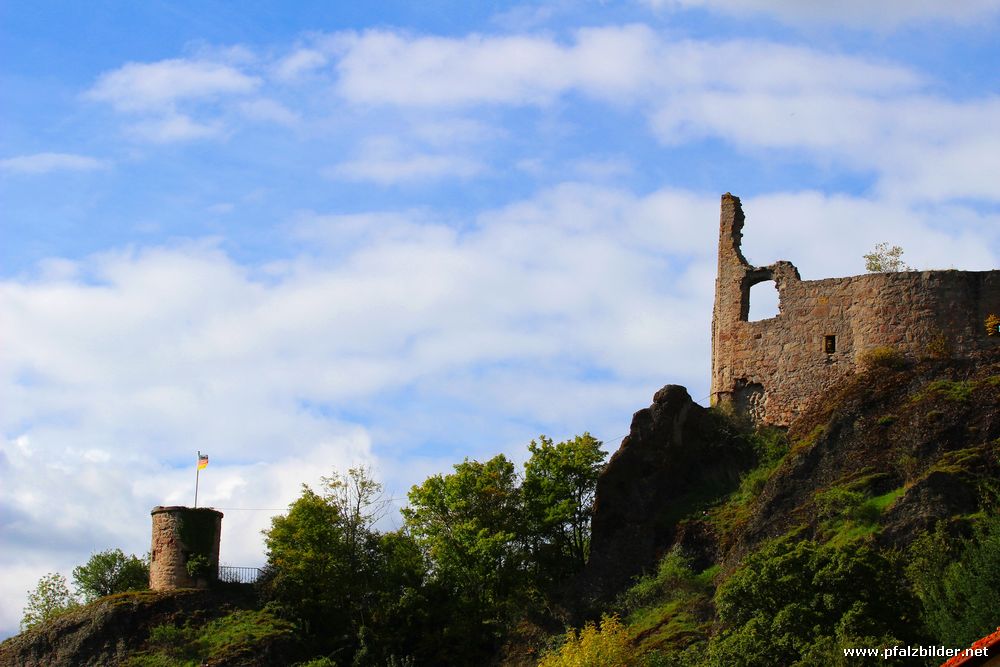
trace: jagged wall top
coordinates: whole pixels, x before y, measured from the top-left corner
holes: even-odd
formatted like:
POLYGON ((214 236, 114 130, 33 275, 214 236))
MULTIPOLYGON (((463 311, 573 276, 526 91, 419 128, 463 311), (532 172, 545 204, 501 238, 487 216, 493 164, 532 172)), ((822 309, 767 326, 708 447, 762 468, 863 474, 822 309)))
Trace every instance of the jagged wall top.
POLYGON ((1000 337, 987 337, 983 322, 989 313, 1000 313, 1000 271, 931 271, 869 274, 804 282, 795 266, 786 260, 759 267, 751 265, 742 254, 741 245, 745 218, 739 198, 727 192, 721 202, 718 266, 712 328, 712 368, 711 397, 713 404, 727 402, 756 420, 785 426, 835 380, 856 371, 858 355, 875 347, 888 344, 912 359, 940 352, 969 359, 998 348, 1000 337), (779 295, 779 314, 773 318, 748 322, 751 286, 773 279, 779 295))

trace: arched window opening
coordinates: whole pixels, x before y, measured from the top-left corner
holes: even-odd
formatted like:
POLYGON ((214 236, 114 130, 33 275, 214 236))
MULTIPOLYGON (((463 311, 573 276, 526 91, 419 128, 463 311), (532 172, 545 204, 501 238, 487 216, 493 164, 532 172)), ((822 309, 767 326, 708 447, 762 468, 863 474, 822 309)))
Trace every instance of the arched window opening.
POLYGON ((775 280, 767 280, 751 286, 749 296, 749 308, 748 321, 757 321, 774 317, 779 314, 779 296, 775 280))

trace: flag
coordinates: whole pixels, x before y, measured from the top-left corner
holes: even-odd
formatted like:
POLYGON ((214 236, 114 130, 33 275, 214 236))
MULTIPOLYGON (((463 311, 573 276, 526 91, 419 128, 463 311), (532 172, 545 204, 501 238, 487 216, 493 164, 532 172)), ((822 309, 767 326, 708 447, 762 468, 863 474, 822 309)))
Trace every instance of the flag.
POLYGON ((199 455, 198 460, 197 467, 199 471, 206 468, 209 462, 209 458, 207 454, 199 455))

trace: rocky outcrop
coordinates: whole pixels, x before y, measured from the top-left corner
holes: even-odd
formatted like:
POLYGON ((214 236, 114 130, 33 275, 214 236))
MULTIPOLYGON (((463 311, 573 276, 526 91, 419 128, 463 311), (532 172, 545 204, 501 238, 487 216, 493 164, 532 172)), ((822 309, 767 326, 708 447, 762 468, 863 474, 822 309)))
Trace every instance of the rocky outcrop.
POLYGON ((125 593, 109 596, 0 643, 0 665, 7 667, 79 667, 83 665, 117 666, 122 664, 147 641, 151 627, 168 623, 180 626, 187 622, 194 624, 203 623, 238 608, 250 608, 253 602, 253 595, 233 588, 226 591, 180 590, 165 592, 146 591, 125 593))
MULTIPOLYGON (((654 565, 677 536, 677 524, 696 504, 725 494, 737 484, 741 473, 753 464, 753 456, 740 434, 727 419, 693 402, 685 388, 668 384, 656 393, 651 406, 635 413, 630 431, 598 480, 592 528, 590 559, 585 577, 585 584, 591 597, 599 600, 615 594, 636 575, 654 565)), ((704 530, 688 527, 686 540, 700 551, 709 552, 713 549, 711 535, 704 530)))
POLYGON ((876 368, 833 385, 825 400, 797 420, 789 431, 792 450, 771 477, 753 504, 746 523, 734 526, 727 544, 723 545, 726 564, 733 564, 763 541, 797 527, 806 527, 814 537, 823 537, 815 499, 835 487, 852 490, 871 498, 895 490, 900 496, 888 506, 878 520, 878 541, 885 545, 906 546, 918 531, 926 529, 939 520, 975 512, 980 501, 983 482, 1000 478, 1000 359, 996 356, 979 364, 963 360, 929 360, 898 369, 876 368))
POLYGON ((795 531, 804 538, 828 539, 836 521, 829 518, 831 508, 821 500, 840 490, 865 499, 887 498, 876 517, 867 519, 872 538, 885 547, 906 547, 920 531, 977 511, 989 486, 1000 479, 1000 354, 981 360, 927 360, 899 368, 875 368, 837 382, 787 431, 790 449, 757 489, 730 496, 744 473, 758 463, 743 431, 721 412, 694 405, 684 387, 669 385, 658 391, 651 406, 635 414, 630 432, 598 480, 592 528, 591 558, 582 581, 584 596, 598 602, 611 600, 640 572, 650 569, 667 550, 679 546, 698 570, 717 563, 727 572, 767 540, 795 531))

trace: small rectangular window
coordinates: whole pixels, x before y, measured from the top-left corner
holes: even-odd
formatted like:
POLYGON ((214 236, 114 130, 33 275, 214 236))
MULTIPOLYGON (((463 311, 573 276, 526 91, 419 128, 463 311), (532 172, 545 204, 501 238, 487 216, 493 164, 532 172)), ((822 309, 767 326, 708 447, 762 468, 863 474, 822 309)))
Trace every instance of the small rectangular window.
POLYGON ((836 352, 836 335, 826 335, 824 338, 824 352, 827 354, 832 354, 836 352))

